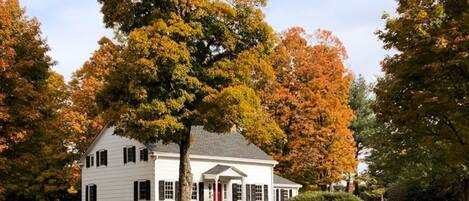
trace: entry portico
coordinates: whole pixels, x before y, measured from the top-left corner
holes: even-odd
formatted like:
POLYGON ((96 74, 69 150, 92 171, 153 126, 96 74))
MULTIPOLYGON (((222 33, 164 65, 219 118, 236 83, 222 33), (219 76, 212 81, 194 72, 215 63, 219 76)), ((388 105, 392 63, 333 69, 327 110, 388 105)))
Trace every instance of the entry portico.
POLYGON ((224 184, 229 183, 235 183, 231 180, 235 180, 240 181, 241 185, 241 195, 242 201, 245 201, 245 179, 243 178, 247 177, 247 175, 241 171, 236 168, 231 166, 221 165, 217 165, 203 173, 204 180, 211 181, 215 182, 214 188, 215 192, 214 201, 222 201, 221 196, 222 189, 219 188, 223 185, 219 185, 222 181, 224 184))

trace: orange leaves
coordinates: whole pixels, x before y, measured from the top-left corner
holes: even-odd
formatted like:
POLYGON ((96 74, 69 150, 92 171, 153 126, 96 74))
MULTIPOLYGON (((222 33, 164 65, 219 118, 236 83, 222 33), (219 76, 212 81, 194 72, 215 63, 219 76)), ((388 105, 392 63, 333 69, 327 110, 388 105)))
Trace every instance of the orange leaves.
POLYGON ((288 142, 283 145, 283 152, 274 157, 282 162, 278 171, 303 183, 324 186, 338 181, 347 173, 354 172, 357 162, 354 157, 355 149, 351 132, 348 127, 353 118, 353 114, 348 105, 348 95, 351 78, 350 74, 343 64, 343 60, 347 57, 344 47, 338 38, 328 31, 319 30, 314 36, 307 35, 302 28, 295 27, 282 34, 282 41, 275 51, 271 59, 271 63, 276 71, 276 81, 269 90, 261 92, 264 104, 287 135, 288 142))

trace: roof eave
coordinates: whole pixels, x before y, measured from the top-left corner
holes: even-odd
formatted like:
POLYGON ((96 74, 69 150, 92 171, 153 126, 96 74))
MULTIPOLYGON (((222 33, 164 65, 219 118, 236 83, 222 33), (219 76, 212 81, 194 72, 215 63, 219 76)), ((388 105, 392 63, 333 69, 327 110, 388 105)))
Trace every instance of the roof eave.
MULTIPOLYGON (((194 155, 190 154, 189 158, 194 159, 217 160, 222 161, 233 161, 250 163, 267 164, 272 165, 276 165, 279 163, 278 162, 274 160, 260 159, 258 159, 241 158, 233 157, 216 156, 198 155, 194 155)), ((159 157, 178 158, 181 156, 177 153, 161 152, 155 152, 155 154, 159 157)))

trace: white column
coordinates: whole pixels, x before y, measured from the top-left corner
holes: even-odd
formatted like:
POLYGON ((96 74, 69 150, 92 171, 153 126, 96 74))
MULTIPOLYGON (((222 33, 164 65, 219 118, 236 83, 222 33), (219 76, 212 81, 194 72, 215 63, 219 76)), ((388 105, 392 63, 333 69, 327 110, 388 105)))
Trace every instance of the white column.
POLYGON ((216 201, 220 201, 218 199, 218 181, 219 177, 217 175, 215 178, 215 183, 214 181, 215 185, 214 190, 214 195, 213 193, 214 199, 212 200, 216 201))
POLYGON ((242 195, 242 199, 240 200, 245 201, 246 201, 246 187, 244 177, 242 177, 241 180, 241 186, 242 190, 241 188, 242 195))

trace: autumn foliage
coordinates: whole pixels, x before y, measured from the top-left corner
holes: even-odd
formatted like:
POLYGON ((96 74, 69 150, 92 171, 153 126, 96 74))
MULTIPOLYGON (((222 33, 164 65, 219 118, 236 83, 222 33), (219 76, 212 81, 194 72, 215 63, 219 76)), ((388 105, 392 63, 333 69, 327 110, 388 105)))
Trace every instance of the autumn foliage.
POLYGON ((67 97, 66 88, 62 76, 52 71, 51 67, 54 63, 46 54, 49 48, 41 36, 39 24, 35 19, 26 18, 23 11, 16 0, 0 1, 0 179, 0 200, 55 200, 61 195, 65 195, 70 188, 70 169, 72 161, 66 146, 69 141, 68 133, 64 133, 61 129, 64 122, 60 117, 60 110, 65 104, 67 97))
POLYGON ((110 39, 104 37, 98 42, 100 46, 99 49, 95 51, 90 59, 84 63, 81 68, 74 72, 72 79, 69 83, 69 86, 71 105, 65 109, 63 117, 68 122, 67 129, 74 134, 75 149, 80 153, 83 153, 94 138, 104 126, 103 112, 99 110, 96 100, 96 96, 104 84, 104 77, 109 74, 109 72, 113 65, 115 54, 119 51, 119 46, 114 44, 110 39))
POLYGON ((347 55, 344 47, 337 37, 333 36, 330 31, 318 30, 314 36, 307 35, 302 28, 291 28, 281 36, 281 42, 276 48, 270 61, 276 72, 276 81, 262 92, 263 102, 287 136, 287 141, 274 157, 281 162, 275 170, 295 180, 307 185, 313 184, 322 187, 341 180, 345 173, 354 172, 357 164, 355 157, 355 147, 351 132, 348 127, 354 115, 348 104, 348 96, 351 79, 350 72, 344 67, 343 62, 347 55))

